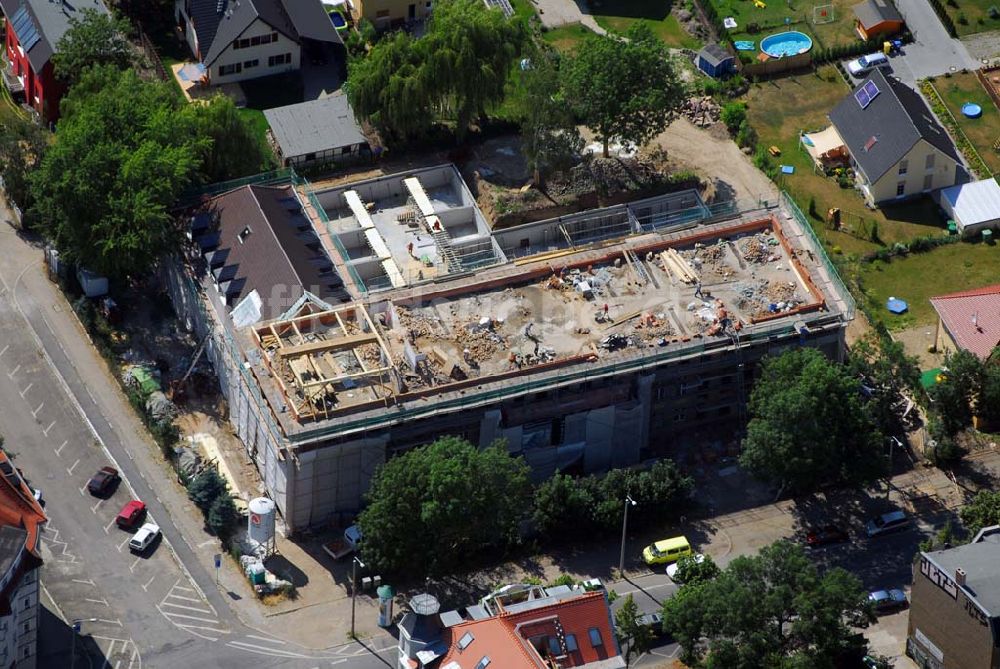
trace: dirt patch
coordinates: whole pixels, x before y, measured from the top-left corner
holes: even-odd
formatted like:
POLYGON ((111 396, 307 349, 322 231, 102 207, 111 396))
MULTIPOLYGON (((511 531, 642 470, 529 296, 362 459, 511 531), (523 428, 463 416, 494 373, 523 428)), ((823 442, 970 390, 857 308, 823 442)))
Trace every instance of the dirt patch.
POLYGON ((892 338, 903 345, 906 354, 917 357, 921 371, 940 367, 944 361, 944 355, 940 352, 931 352, 927 349, 935 343, 936 325, 930 324, 892 332, 892 338))

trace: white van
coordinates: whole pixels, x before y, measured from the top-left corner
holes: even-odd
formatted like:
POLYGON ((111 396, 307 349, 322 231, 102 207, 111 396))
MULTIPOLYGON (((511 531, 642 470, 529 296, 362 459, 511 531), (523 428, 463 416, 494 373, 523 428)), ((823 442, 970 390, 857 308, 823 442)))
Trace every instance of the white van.
POLYGON ((866 533, 869 538, 880 536, 907 528, 910 524, 910 518, 902 511, 895 511, 883 514, 869 521, 866 525, 866 533))
POLYGON ((129 542, 129 546, 130 550, 140 553, 144 551, 157 539, 160 534, 160 529, 155 523, 145 523, 133 536, 129 542))
POLYGON ((852 76, 859 77, 877 68, 887 69, 891 66, 888 58, 883 52, 877 52, 860 57, 848 63, 847 68, 852 76))

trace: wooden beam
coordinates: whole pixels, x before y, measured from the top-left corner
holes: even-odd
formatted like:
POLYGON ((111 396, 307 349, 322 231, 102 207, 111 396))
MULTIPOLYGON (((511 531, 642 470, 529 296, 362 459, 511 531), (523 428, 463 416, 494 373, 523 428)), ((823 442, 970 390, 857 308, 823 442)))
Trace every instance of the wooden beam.
POLYGON ((362 345, 380 341, 375 334, 362 333, 362 334, 345 337, 332 340, 322 341, 280 348, 276 353, 283 357, 294 357, 330 351, 349 349, 362 345))
POLYGON ((304 383, 301 387, 304 390, 309 388, 326 384, 332 384, 349 379, 373 376, 381 376, 389 371, 393 368, 387 367, 374 369, 360 372, 345 374, 332 378, 326 378, 321 380, 304 383))

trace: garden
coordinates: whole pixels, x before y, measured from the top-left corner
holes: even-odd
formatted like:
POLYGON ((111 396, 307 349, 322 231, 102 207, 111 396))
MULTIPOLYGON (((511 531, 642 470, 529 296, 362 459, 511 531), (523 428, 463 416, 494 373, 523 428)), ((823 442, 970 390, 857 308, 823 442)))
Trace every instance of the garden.
POLYGON ((856 0, 822 0, 811 2, 800 0, 710 0, 720 20, 731 17, 736 21, 736 27, 729 30, 730 37, 735 41, 755 41, 756 50, 748 53, 755 57, 759 50, 759 40, 771 34, 791 29, 807 34, 814 40, 813 49, 825 49, 857 43, 861 41, 854 31, 854 15, 851 8, 856 0))
MULTIPOLYGON (((633 25, 639 21, 645 21, 662 41, 669 46, 676 48, 698 49, 702 45, 698 38, 692 35, 681 24, 672 11, 672 2, 660 0, 592 0, 589 5, 594 18, 601 27, 609 31, 624 33, 633 25)), ((686 0, 684 8, 688 15, 696 16, 696 11, 691 0, 686 0)))
POLYGON ((932 83, 954 119, 989 170, 995 174, 1000 173, 1000 153, 992 147, 1000 138, 1000 114, 989 95, 983 87, 975 73, 965 72, 937 78, 932 83), (983 114, 978 118, 969 118, 962 114, 963 105, 970 102, 980 106, 983 114))
POLYGON ((1000 29, 1000 1, 996 0, 937 0, 940 6, 951 20, 959 37, 975 33, 1000 29))

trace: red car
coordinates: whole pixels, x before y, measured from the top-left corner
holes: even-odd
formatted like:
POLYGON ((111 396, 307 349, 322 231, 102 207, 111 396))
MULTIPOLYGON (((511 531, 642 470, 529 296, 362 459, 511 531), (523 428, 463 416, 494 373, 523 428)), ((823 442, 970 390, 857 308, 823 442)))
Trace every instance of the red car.
POLYGON ((146 507, 145 503, 139 500, 131 500, 124 505, 116 519, 118 527, 124 529, 131 529, 137 526, 144 519, 146 512, 146 507))
POLYGON ((810 530, 805 533, 805 543, 810 547, 819 547, 832 544, 844 542, 849 540, 849 536, 847 532, 837 526, 830 524, 817 529, 810 530))

